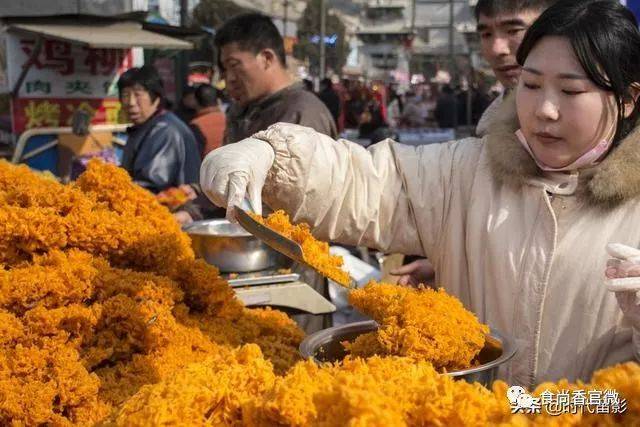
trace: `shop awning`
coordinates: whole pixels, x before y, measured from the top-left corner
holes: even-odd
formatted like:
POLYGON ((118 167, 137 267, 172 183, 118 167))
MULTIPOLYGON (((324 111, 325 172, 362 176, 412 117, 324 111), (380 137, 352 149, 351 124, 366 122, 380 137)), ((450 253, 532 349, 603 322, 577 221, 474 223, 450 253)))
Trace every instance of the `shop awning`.
POLYGON ((142 24, 130 21, 123 22, 71 23, 67 22, 63 23, 58 22, 52 23, 12 23, 8 28, 12 31, 43 36, 50 38, 66 41, 87 46, 91 48, 125 48, 138 47, 154 49, 193 49, 193 43, 143 29, 142 24))

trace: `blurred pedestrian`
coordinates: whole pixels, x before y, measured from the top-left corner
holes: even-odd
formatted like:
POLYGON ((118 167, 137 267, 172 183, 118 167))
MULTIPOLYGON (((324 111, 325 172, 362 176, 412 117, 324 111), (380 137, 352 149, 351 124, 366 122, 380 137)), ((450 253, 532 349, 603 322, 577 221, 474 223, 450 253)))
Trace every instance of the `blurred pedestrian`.
POLYGON ((194 118, 191 122, 192 129, 197 140, 202 158, 210 151, 221 146, 223 142, 226 123, 225 115, 220 109, 218 105, 217 92, 215 88, 207 84, 197 85, 194 95, 196 102, 196 113, 194 118))
POLYGON ((381 106, 379 100, 375 97, 372 96, 367 103, 363 112, 360 117, 359 134, 359 138, 366 139, 370 139, 373 133, 380 128, 387 126, 383 116, 381 106))
POLYGON ((388 107, 387 122, 392 128, 396 128, 400 126, 402 122, 402 118, 404 103, 402 99, 402 95, 400 91, 392 90, 390 93, 390 101, 388 107))
POLYGON ((337 126, 338 121, 341 111, 341 101, 339 96, 335 90, 334 90, 332 81, 328 78, 323 78, 320 83, 320 90, 318 96, 322 102, 323 102, 330 112, 337 126))
POLYGON ((422 105, 423 101, 421 97, 414 92, 409 92, 407 95, 407 100, 405 104, 402 114, 402 121, 409 127, 424 127, 426 122, 426 117, 424 114, 424 109, 422 105))
POLYGON ((451 86, 447 84, 441 88, 440 96, 438 97, 434 114, 439 128, 455 128, 458 124, 458 102, 451 86))
MULTIPOLYGON (((175 110, 175 114, 186 123, 188 123, 194 118, 196 113, 197 105, 195 98, 195 86, 185 86, 183 89, 182 97, 175 110)), ((165 109, 172 110, 165 101, 165 109)))

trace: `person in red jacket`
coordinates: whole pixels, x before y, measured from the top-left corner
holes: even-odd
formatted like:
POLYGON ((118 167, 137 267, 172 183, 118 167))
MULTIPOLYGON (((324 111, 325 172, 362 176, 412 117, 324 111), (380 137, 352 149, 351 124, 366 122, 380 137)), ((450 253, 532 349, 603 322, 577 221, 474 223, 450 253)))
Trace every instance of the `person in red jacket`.
POLYGON ((200 84, 195 90, 194 94, 197 105, 197 109, 195 117, 190 122, 192 130, 199 144, 200 152, 202 158, 212 150, 221 146, 223 141, 226 124, 225 114, 220 109, 217 102, 217 96, 215 88, 207 84, 200 84))

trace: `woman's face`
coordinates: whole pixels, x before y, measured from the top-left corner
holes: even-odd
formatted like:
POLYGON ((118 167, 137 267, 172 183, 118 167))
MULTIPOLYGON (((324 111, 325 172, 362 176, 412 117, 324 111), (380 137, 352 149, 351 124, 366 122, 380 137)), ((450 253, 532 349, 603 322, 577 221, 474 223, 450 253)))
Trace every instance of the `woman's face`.
POLYGON ((617 106, 613 94, 598 87, 590 80, 580 64, 568 40, 564 37, 549 36, 541 39, 528 55, 517 87, 516 99, 518 116, 522 131, 537 160, 551 167, 560 168, 569 165, 604 139, 610 140, 614 137, 617 114, 617 106))

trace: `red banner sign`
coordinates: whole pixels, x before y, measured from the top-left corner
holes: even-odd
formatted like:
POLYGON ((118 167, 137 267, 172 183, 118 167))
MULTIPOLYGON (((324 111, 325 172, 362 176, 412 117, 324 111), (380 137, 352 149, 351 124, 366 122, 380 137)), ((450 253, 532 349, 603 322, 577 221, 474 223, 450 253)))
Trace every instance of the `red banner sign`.
POLYGON ((70 126, 73 113, 78 109, 84 110, 91 115, 93 124, 108 124, 127 123, 125 114, 118 99, 80 99, 58 98, 20 98, 13 101, 12 107, 14 132, 19 133, 31 128, 46 127, 55 127, 70 126))

